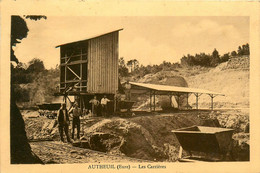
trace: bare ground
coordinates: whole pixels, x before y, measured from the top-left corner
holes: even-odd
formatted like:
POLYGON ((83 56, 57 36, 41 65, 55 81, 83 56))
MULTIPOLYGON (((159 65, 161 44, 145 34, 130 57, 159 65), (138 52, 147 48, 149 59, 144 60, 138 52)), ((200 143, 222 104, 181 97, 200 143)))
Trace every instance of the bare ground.
POLYGON ((103 163, 108 162, 112 163, 117 162, 145 162, 145 160, 142 160, 128 157, 124 156, 118 156, 105 153, 91 150, 72 146, 71 144, 59 142, 60 141, 42 141, 38 142, 31 142, 30 144, 33 151, 44 163, 49 164, 57 164, 68 163, 66 164, 75 163, 103 163))

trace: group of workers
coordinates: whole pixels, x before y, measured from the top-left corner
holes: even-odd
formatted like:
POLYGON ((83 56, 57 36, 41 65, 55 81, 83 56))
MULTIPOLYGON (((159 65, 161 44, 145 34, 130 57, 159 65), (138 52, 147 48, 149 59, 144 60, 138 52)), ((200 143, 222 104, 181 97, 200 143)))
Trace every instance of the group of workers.
MULTIPOLYGON (((84 109, 83 112, 79 107, 77 102, 75 102, 71 110, 69 111, 67 110, 66 105, 65 103, 62 104, 60 109, 58 111, 57 115, 59 132, 61 141, 65 142, 64 141, 63 133, 65 132, 65 134, 67 138, 67 142, 71 142, 71 140, 69 136, 69 127, 70 123, 69 118, 71 115, 72 119, 72 138, 74 141, 74 136, 75 128, 77 128, 77 139, 80 139, 80 115, 81 117, 85 113, 84 109)), ((92 98, 89 102, 91 105, 91 112, 92 116, 97 116, 98 110, 100 107, 101 109, 102 116, 107 117, 109 116, 108 108, 108 104, 111 100, 108 99, 106 95, 104 95, 100 102, 95 95, 93 99, 92 98)), ((121 94, 117 91, 114 98, 115 102, 115 104, 116 112, 120 112, 120 110, 121 94)), ((128 80, 125 85, 125 90, 126 100, 130 100, 131 94, 130 89, 132 88, 128 80)))
POLYGON ((91 105, 92 116, 97 116, 97 112, 98 108, 100 105, 101 103, 101 108, 102 116, 107 117, 108 115, 108 102, 110 102, 110 101, 106 96, 105 94, 104 96, 101 100, 101 101, 98 100, 96 96, 93 96, 95 97, 88 102, 92 104, 91 105))
POLYGON ((67 142, 71 143, 72 142, 70 137, 69 136, 69 124, 70 126, 69 115, 73 114, 72 115, 72 138, 74 141, 74 131, 76 127, 77 129, 77 138, 80 139, 80 116, 82 116, 82 113, 80 108, 79 108, 77 103, 75 103, 71 111, 69 113, 66 108, 66 104, 64 102, 61 107, 58 111, 57 115, 58 125, 59 132, 61 141, 64 142, 63 132, 65 132, 66 138, 67 138, 67 142))
MULTIPOLYGON (((58 125, 61 142, 62 140, 64 143, 64 136, 63 138, 64 131, 67 139, 67 142, 71 142, 71 140, 69 136, 69 127, 70 123, 69 118, 72 117, 72 138, 74 141, 74 136, 75 128, 77 128, 77 139, 80 139, 80 117, 83 116, 83 113, 79 107, 77 102, 75 102, 71 110, 69 111, 67 110, 66 105, 67 104, 63 103, 57 113, 58 125)), ((110 101, 105 94, 100 103, 96 96, 88 102, 92 104, 92 116, 96 116, 97 114, 97 110, 99 105, 101 104, 101 106, 102 116, 107 117, 108 115, 108 109, 107 105, 110 101)))

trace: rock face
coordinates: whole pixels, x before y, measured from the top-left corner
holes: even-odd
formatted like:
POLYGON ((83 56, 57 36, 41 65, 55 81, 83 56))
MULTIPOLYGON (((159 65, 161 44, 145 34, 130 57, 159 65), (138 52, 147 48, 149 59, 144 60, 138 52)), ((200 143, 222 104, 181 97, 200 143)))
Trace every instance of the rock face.
POLYGON ((226 68, 227 69, 249 69, 250 65, 250 57, 248 55, 245 55, 237 57, 232 57, 228 62, 226 68))
POLYGON ((249 115, 242 112, 237 111, 236 113, 230 112, 220 113, 222 112, 218 112, 214 113, 213 111, 210 115, 214 115, 210 118, 216 118, 219 122, 221 127, 234 129, 236 133, 237 132, 244 132, 246 129, 249 122, 249 115))
POLYGON ((153 138, 148 131, 141 126, 135 123, 129 121, 125 119, 120 118, 111 120, 106 119, 99 122, 88 129, 85 129, 85 137, 89 142, 90 149, 111 153, 123 154, 127 156, 141 159, 150 160, 152 158, 158 160, 165 158, 163 151, 159 149, 155 146, 155 143, 153 138))

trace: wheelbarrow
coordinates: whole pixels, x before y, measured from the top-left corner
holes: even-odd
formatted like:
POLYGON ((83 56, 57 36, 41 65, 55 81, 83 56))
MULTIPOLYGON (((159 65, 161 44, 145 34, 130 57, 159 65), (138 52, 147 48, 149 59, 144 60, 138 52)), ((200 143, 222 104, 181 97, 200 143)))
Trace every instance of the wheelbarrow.
POLYGON ((212 127, 200 126, 193 126, 189 127, 175 130, 172 131, 176 136, 180 144, 179 159, 177 159, 181 162, 185 162, 206 161, 226 161, 227 153, 231 154, 232 144, 232 135, 234 130, 232 129, 212 127), (185 150, 188 156, 182 158, 183 150, 185 150))

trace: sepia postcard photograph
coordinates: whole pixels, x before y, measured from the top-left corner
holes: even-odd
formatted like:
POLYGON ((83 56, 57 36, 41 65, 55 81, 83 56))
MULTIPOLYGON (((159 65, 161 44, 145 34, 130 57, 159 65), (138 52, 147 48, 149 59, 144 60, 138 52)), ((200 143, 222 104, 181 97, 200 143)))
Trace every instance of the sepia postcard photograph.
MULTIPOLYGON (((217 3, 215 7, 208 3, 198 6, 194 3, 182 2, 177 3, 158 1, 134 3, 118 1, 100 5, 101 1, 86 2, 80 1, 70 5, 80 9, 69 9, 69 2, 59 6, 58 2, 49 9, 23 10, 1 12, 1 31, 3 36, 1 42, 1 169, 5 172, 14 172, 20 170, 31 172, 86 172, 90 171, 125 172, 221 172, 257 172, 259 167, 255 165, 259 157, 259 117, 259 69, 259 20, 259 3, 217 3), (221 7, 232 10, 226 11, 213 12, 209 9, 221 9, 221 7), (179 6, 181 13, 173 11, 179 6), (243 7, 251 10, 244 12, 243 7), (8 75, 2 73, 7 69, 8 75), (140 7, 142 3, 148 5, 140 7), (238 11, 232 14, 233 9, 238 11), (131 5, 133 11, 129 10, 131 5), (157 8, 152 8, 157 4, 157 8)), ((30 3, 36 9, 41 3, 30 3)), ((1 7, 11 8, 6 1, 1 7)))

